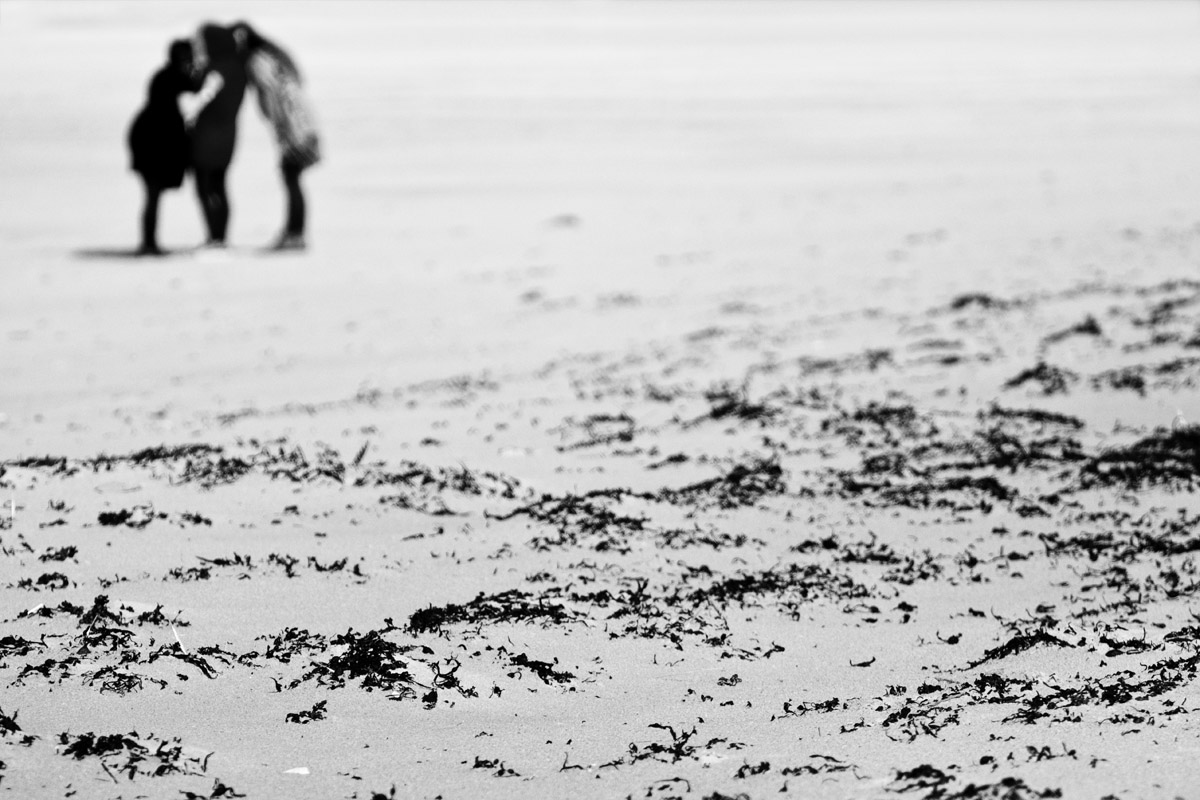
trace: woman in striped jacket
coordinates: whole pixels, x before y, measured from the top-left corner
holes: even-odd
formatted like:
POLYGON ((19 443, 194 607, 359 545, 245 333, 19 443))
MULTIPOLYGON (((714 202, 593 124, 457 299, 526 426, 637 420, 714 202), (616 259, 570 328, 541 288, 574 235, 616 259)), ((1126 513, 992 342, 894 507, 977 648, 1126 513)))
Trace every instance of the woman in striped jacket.
POLYGON ((287 194, 287 212, 284 230, 273 246, 274 250, 301 250, 305 248, 306 204, 300 181, 301 172, 320 161, 319 138, 311 105, 303 89, 299 69, 288 53, 242 21, 230 26, 244 61, 247 77, 257 96, 262 113, 273 128, 281 153, 281 171, 287 194))

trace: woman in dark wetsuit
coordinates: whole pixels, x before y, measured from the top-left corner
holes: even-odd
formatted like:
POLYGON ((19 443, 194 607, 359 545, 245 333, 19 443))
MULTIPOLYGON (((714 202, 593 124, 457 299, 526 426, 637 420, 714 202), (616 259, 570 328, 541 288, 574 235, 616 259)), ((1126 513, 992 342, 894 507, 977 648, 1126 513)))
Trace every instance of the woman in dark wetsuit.
POLYGON ((244 63, 238 54, 233 35, 228 28, 210 24, 201 27, 195 39, 197 70, 205 78, 201 93, 203 104, 196 116, 192 133, 192 158, 198 196, 208 231, 208 246, 224 246, 229 222, 230 210, 226 187, 226 174, 232 161, 236 139, 237 116, 244 97, 247 81, 244 63))
POLYGON ((140 175, 146 191, 141 221, 141 242, 137 251, 138 255, 163 255, 157 240, 157 224, 159 200, 164 191, 181 187, 191 161, 190 142, 178 104, 179 95, 196 90, 192 77, 193 49, 189 42, 178 40, 170 45, 168 63, 156 72, 151 80, 146 104, 135 117, 128 135, 132 170, 140 175))

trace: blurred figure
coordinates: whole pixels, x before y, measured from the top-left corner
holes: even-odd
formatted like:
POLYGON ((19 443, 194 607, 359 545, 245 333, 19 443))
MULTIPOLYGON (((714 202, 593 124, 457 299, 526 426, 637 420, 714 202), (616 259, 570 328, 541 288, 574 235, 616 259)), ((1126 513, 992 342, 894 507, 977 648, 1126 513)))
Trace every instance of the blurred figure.
POLYGON ((287 195, 287 209, 284 230, 272 246, 274 250, 301 250, 305 248, 306 204, 300 181, 301 172, 320 161, 319 139, 311 106, 303 90, 300 72, 295 62, 285 50, 261 35, 247 23, 239 22, 230 27, 245 62, 248 79, 256 92, 262 113, 274 130, 281 154, 281 172, 287 195))
POLYGON ((193 47, 188 41, 176 40, 169 46, 167 63, 156 72, 150 82, 146 104, 135 117, 128 134, 132 170, 140 175, 145 189, 145 200, 141 220, 141 239, 137 255, 163 255, 157 240, 157 221, 160 196, 165 190, 181 188, 187 170, 191 163, 190 142, 179 106, 180 95, 196 90, 192 76, 193 66, 193 47))
POLYGON ((238 53, 232 31, 228 28, 212 24, 204 24, 193 39, 196 75, 204 80, 200 92, 200 105, 196 110, 191 134, 193 167, 195 171, 197 193, 207 228, 209 246, 222 248, 225 244, 230 216, 230 209, 226 187, 226 176, 233 157, 236 140, 237 116, 244 97, 247 81, 245 65, 238 53))

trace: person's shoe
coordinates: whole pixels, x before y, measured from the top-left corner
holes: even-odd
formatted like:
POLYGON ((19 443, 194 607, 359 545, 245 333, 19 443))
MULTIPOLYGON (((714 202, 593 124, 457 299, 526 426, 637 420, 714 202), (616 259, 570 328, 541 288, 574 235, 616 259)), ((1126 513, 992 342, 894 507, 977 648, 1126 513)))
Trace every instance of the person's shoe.
POLYGON ((196 252, 196 257, 201 261, 208 263, 220 263, 230 260, 229 252, 225 241, 221 240, 212 240, 210 239, 198 248, 196 252))
POLYGON ((165 256, 167 253, 155 244, 147 244, 143 243, 135 252, 135 256, 144 257, 149 256, 154 257, 165 256))
POLYGON ((301 251, 306 250, 306 243, 303 235, 294 233, 284 233, 271 245, 267 249, 274 252, 301 251))

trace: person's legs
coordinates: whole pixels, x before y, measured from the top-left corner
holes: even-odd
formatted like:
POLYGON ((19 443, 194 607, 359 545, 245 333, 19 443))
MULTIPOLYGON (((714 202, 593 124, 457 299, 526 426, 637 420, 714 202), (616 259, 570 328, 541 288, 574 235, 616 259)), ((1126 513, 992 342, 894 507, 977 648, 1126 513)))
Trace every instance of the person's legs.
POLYGON ((281 163, 281 171, 287 195, 287 212, 284 231, 276 246, 282 249, 293 247, 303 247, 306 222, 306 204, 300 180, 303 167, 285 158, 281 163))
POLYGON ((208 231, 210 244, 224 244, 226 236, 230 212, 225 186, 226 168, 197 168, 195 174, 197 192, 208 231))
POLYGON ((143 175, 143 180, 145 192, 145 201, 141 218, 141 242, 137 252, 142 255, 157 255, 162 253, 157 241, 157 219, 159 202, 163 189, 157 182, 143 175))

